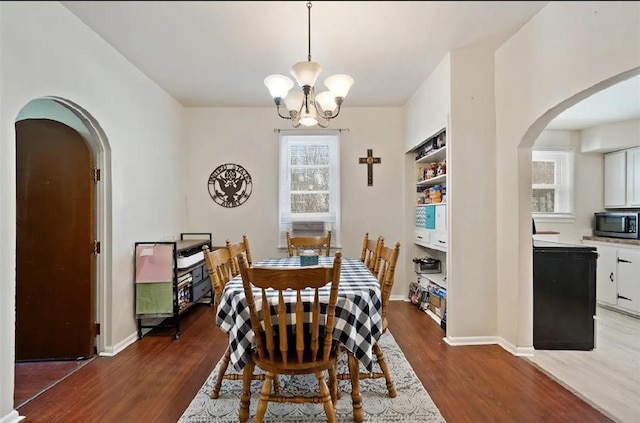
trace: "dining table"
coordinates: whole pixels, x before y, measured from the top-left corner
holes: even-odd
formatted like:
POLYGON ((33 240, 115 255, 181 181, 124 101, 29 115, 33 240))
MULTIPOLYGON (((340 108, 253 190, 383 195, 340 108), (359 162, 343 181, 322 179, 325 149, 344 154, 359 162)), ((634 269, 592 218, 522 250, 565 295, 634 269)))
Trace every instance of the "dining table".
MULTIPOLYGON (((351 377, 354 420, 358 423, 363 421, 362 401, 359 389, 359 366, 362 365, 367 372, 372 372, 375 359, 373 347, 382 334, 382 302, 380 284, 363 262, 357 259, 343 257, 335 313, 335 325, 333 331, 333 338, 339 341, 342 348, 347 350, 351 377)), ((252 370, 252 349, 254 334, 251 327, 250 316, 241 276, 237 275, 226 284, 220 299, 217 311, 216 322, 220 329, 228 334, 230 353, 230 365, 237 371, 247 371, 247 363, 252 370)), ((253 267, 268 267, 291 268, 301 266, 300 256, 268 258, 254 263, 253 267)), ((240 413, 240 422, 248 419, 249 393, 241 396, 240 413)), ((334 256, 319 256, 317 265, 329 267, 333 266, 334 256)), ((330 284, 320 289, 320 300, 328 303, 330 284)), ((292 311, 296 299, 295 292, 284 296, 292 311)), ((266 292, 267 300, 275 298, 278 292, 269 288, 266 292)), ((304 302, 312 303, 313 295, 302 296, 304 302)), ((260 290, 254 286, 254 295, 260 295, 260 290)), ((288 324, 292 323, 294 319, 288 319, 288 324)))

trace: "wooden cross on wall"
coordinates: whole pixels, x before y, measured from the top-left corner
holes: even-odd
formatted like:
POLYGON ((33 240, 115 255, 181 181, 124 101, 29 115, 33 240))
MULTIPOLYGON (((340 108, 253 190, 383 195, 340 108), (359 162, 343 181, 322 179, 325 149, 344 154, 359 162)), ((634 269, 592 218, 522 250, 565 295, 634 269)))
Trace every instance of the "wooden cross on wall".
POLYGON ((373 157, 372 149, 367 149, 367 157, 359 158, 359 164, 367 164, 367 178, 368 186, 373 186, 373 164, 381 163, 381 158, 377 157, 373 157))

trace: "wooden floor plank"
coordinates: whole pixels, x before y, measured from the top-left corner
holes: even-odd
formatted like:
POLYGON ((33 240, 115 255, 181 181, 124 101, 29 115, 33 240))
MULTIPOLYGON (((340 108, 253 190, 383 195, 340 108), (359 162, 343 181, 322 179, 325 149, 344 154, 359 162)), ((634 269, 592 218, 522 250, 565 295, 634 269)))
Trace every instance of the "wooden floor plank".
MULTIPOLYGON (((176 422, 204 382, 225 350, 227 338, 215 325, 215 310, 206 306, 199 306, 188 312, 181 323, 181 338, 174 342, 171 330, 160 335, 146 336, 114 357, 98 357, 64 380, 18 409, 25 422, 86 422, 115 423, 148 421, 156 423, 176 422)), ((609 422, 609 419, 544 374, 526 360, 514 356, 496 345, 451 347, 442 340, 444 333, 433 320, 408 302, 391 302, 389 313, 389 329, 447 422, 609 422)))

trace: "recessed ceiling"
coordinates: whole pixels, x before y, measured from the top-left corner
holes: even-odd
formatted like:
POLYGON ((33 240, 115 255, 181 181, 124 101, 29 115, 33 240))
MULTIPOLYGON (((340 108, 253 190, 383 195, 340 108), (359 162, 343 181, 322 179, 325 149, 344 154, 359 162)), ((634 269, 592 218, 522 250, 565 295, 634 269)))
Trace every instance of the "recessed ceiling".
MULTIPOLYGON (((274 104, 262 80, 269 74, 287 74, 295 62, 307 60, 307 9, 304 1, 64 1, 61 3, 156 83, 185 106, 222 107, 268 107, 274 104)), ((542 1, 313 1, 311 16, 311 58, 323 66, 319 81, 335 73, 348 73, 356 80, 345 102, 345 106, 374 107, 403 106, 448 52, 489 37, 506 40, 549 2, 542 1)))
POLYGON ((605 124, 640 118, 640 75, 621 82, 594 94, 558 115, 547 127, 547 129, 562 130, 579 130, 605 124))

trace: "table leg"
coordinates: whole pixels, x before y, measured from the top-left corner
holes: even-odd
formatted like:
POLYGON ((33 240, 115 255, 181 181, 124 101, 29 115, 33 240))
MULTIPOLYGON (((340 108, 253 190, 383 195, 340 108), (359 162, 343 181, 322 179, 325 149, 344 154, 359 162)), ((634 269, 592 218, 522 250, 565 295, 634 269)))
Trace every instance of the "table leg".
POLYGON ((364 419, 362 404, 362 402, 359 385, 359 363, 353 354, 348 353, 348 363, 349 369, 352 388, 352 394, 353 416, 355 423, 362 423, 364 419))
POLYGON ((250 393, 251 382, 253 378, 253 373, 255 365, 252 359, 244 368, 243 371, 243 385, 241 394, 240 398, 239 417, 239 422, 246 422, 249 418, 249 411, 250 401, 251 391, 250 393))

